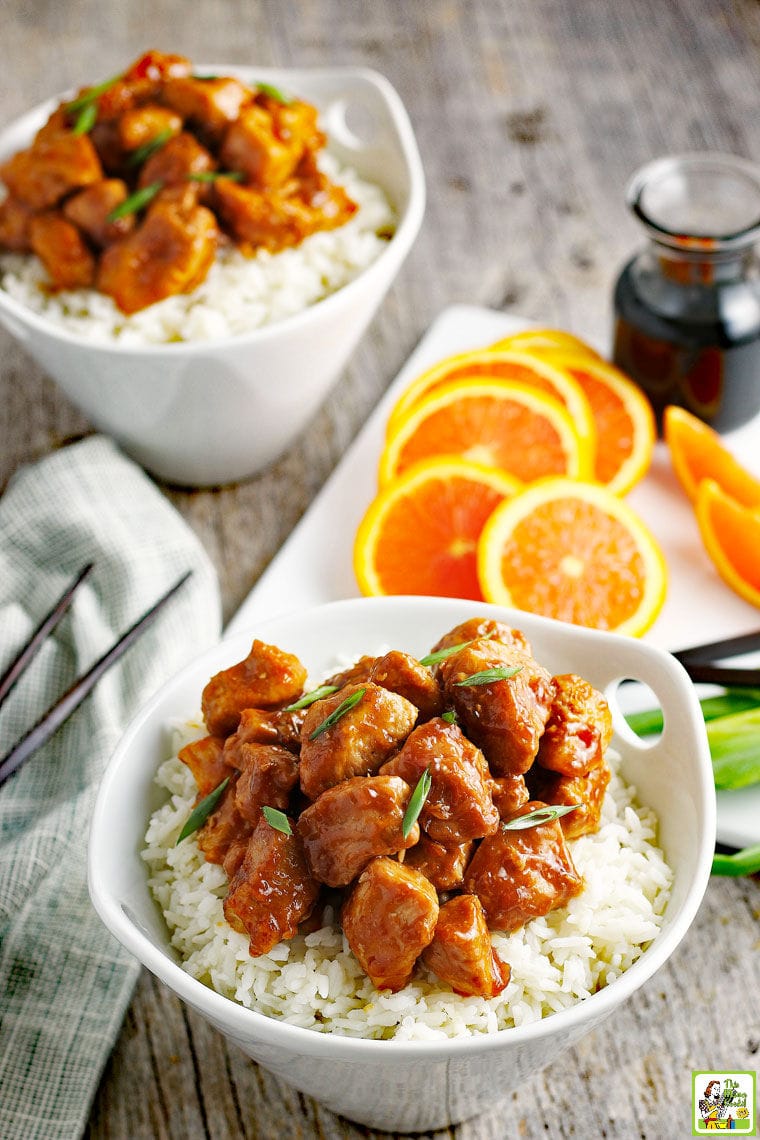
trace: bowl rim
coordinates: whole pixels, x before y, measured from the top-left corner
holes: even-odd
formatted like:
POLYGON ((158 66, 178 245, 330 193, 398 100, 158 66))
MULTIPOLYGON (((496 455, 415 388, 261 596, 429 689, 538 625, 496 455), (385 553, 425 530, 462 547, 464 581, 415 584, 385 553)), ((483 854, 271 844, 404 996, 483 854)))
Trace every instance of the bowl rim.
POLYGON ((561 1033, 575 1036, 592 1027, 637 990, 670 958, 693 922, 709 882, 715 835, 715 798, 707 736, 695 720, 700 706, 686 671, 672 655, 659 647, 620 635, 587 629, 499 606, 460 600, 399 595, 391 597, 345 599, 292 611, 239 630, 187 664, 158 690, 130 722, 114 751, 101 782, 93 813, 88 846, 88 884, 92 903, 107 927, 133 955, 182 999, 206 1016, 222 1032, 269 1046, 278 1046, 296 1054, 351 1061, 453 1058, 536 1041, 561 1033), (227 998, 186 973, 164 950, 156 947, 110 890, 98 863, 98 849, 109 841, 105 809, 117 771, 128 756, 133 739, 176 688, 211 661, 218 668, 217 657, 229 647, 263 636, 283 622, 306 619, 318 611, 329 616, 334 613, 395 607, 408 611, 431 602, 444 612, 463 617, 483 614, 523 628, 526 633, 545 631, 564 640, 576 638, 607 650, 635 645, 641 654, 660 664, 681 689, 695 726, 699 804, 705 826, 699 841, 696 865, 675 917, 626 971, 588 998, 528 1024, 473 1036, 411 1041, 381 1040, 337 1035, 285 1023, 227 998))
MULTIPOLYGON (((247 332, 205 340, 164 343, 127 344, 95 342, 82 335, 62 327, 18 301, 0 285, 0 309, 35 332, 102 356, 114 354, 138 357, 146 355, 176 359, 203 351, 217 351, 222 347, 235 347, 268 342, 282 333, 286 336, 301 325, 306 327, 319 320, 322 314, 340 306, 362 288, 366 282, 397 271, 411 248, 421 226, 426 204, 426 185, 423 165, 408 113, 397 91, 386 77, 372 68, 348 66, 303 68, 278 68, 209 62, 195 64, 199 69, 216 68, 249 81, 255 78, 294 86, 331 79, 340 81, 366 83, 375 88, 385 101, 398 136, 399 154, 404 162, 409 181, 408 200, 391 238, 376 258, 345 285, 301 310, 247 332)), ((7 136, 23 124, 51 111, 63 100, 76 93, 71 88, 41 102, 0 127, 0 151, 7 136)))

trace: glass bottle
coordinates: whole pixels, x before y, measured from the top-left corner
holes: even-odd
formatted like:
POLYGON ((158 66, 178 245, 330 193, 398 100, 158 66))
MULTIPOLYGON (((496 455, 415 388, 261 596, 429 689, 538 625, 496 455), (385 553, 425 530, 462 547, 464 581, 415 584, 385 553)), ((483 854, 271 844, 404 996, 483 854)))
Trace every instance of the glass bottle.
POLYGON ((622 270, 614 290, 615 326, 613 361, 639 384, 650 399, 659 424, 666 404, 680 404, 721 432, 732 429, 753 418, 760 409, 760 281, 754 246, 760 235, 760 167, 738 157, 707 152, 667 157, 651 162, 636 173, 627 190, 627 203, 646 231, 650 242, 622 270))

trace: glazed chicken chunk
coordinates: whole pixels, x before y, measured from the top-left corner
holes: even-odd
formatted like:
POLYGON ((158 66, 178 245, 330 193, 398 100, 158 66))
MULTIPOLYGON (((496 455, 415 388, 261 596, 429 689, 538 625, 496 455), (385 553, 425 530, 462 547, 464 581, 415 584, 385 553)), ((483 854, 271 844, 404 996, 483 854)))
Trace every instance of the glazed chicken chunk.
POLYGON ((522 775, 513 775, 491 779, 490 788, 493 801, 501 819, 509 819, 530 800, 530 794, 525 779, 522 775))
POLYGON ((224 761, 234 768, 243 768, 244 761, 240 751, 242 747, 248 744, 276 744, 296 754, 300 751, 300 732, 305 713, 301 710, 267 709, 247 708, 242 711, 237 729, 224 740, 224 761))
POLYGON ((474 849, 474 841, 451 844, 439 843, 421 831, 419 841, 406 852, 405 865, 414 868, 426 877, 439 892, 451 891, 461 887, 466 867, 474 849))
POLYGON ((235 786, 237 774, 230 774, 230 782, 224 791, 215 809, 208 817, 197 833, 198 844, 207 861, 223 865, 229 874, 229 857, 232 852, 232 863, 237 864, 242 855, 252 828, 249 822, 244 820, 237 808, 235 798, 235 786))
POLYGON ((313 704, 308 710, 303 723, 300 765, 300 781, 303 792, 312 800, 334 785, 355 776, 374 775, 405 739, 415 724, 418 713, 416 707, 404 698, 371 682, 352 684, 313 704), (358 699, 332 726, 320 732, 323 722, 346 701, 358 695, 358 699))
POLYGON ((427 769, 431 778, 431 788, 420 815, 421 826, 430 838, 445 844, 455 844, 489 835, 498 826, 499 816, 491 798, 487 766, 481 752, 464 735, 458 725, 436 718, 414 729, 398 754, 381 768, 382 774, 400 776, 413 789, 427 769))
POLYGON ((452 703, 464 731, 483 751, 494 776, 521 774, 527 771, 535 759, 554 696, 554 684, 550 673, 530 656, 520 649, 490 639, 475 641, 442 662, 439 673, 447 700, 452 703), (504 670, 506 677, 481 684, 478 675, 494 669, 504 670))
POLYGON ((301 696, 307 675, 306 670, 297 657, 276 647, 255 639, 250 652, 244 660, 212 677, 202 691, 202 712, 210 733, 226 736, 237 729, 243 710, 247 708, 272 708, 289 704, 301 696))
POLYGON ((612 735, 612 718, 607 699, 584 679, 574 674, 562 674, 554 677, 555 692, 548 721, 539 745, 537 760, 544 767, 569 776, 585 774, 598 763, 609 743, 612 735))
POLYGON ((435 653, 473 641, 485 639, 497 641, 503 644, 516 647, 526 653, 531 653, 530 643, 522 632, 494 619, 486 618, 472 618, 456 626, 436 642, 431 651, 435 653))
POLYGON ((369 863, 356 883, 342 909, 342 924, 348 943, 364 970, 378 989, 400 990, 410 981, 417 958, 433 938, 439 910, 437 894, 431 883, 417 871, 385 856, 380 856, 369 863))
POLYGON ((224 759, 224 737, 207 736, 186 745, 178 752, 179 759, 189 767, 197 784, 199 798, 206 798, 230 773, 224 759))
POLYGON ((447 901, 440 908, 433 939, 421 955, 422 962, 442 980, 450 984, 454 992, 467 996, 495 997, 504 990, 510 980, 510 968, 500 960, 492 947, 488 928, 482 906, 476 895, 464 894, 447 901))
POLYGON ((235 802, 240 815, 254 826, 258 824, 264 805, 285 811, 289 805, 290 793, 298 782, 298 762, 291 752, 277 745, 248 743, 241 746, 238 755, 241 762, 240 775, 235 786, 235 802))
POLYGON ((125 236, 135 228, 135 217, 131 214, 109 222, 109 215, 126 200, 128 192, 126 184, 120 179, 104 179, 85 188, 67 199, 62 210, 64 217, 75 225, 91 242, 100 247, 104 247, 125 236))
POLYGON ((415 823, 405 838, 402 830, 403 818, 411 793, 410 787, 397 776, 382 775, 373 777, 355 777, 341 782, 322 793, 314 803, 302 812, 297 825, 303 844, 308 864, 314 877, 332 888, 345 886, 358 876, 374 856, 394 854, 413 846, 419 839, 419 826, 415 823))
MULTIPOLYGON (((580 892, 583 885, 566 845, 560 822, 556 820, 538 826, 517 830, 507 830, 502 827, 481 842, 465 872, 464 891, 477 895, 483 906, 489 927, 509 933, 518 929, 531 919, 563 905, 580 892)), ((536 801, 529 801, 518 816, 546 805, 536 801)))
POLYGON ((595 832, 599 829, 603 799, 612 774, 604 759, 600 756, 596 763, 584 774, 578 773, 571 775, 550 771, 535 764, 529 775, 532 796, 555 805, 577 805, 573 811, 563 815, 559 821, 567 838, 576 838, 581 835, 595 832))
POLYGON ((317 899, 319 886, 308 870, 300 839, 293 829, 289 835, 274 828, 263 817, 252 833, 241 863, 230 884, 229 892, 224 902, 225 917, 232 927, 250 937, 249 953, 254 957, 269 952, 280 940, 294 937, 300 922, 309 915, 317 899))
POLYGON ((95 260, 77 228, 58 213, 47 212, 32 216, 29 229, 31 247, 43 263, 55 287, 65 289, 74 289, 91 285, 95 275, 95 260))
POLYGON ((0 177, 11 195, 33 210, 44 210, 53 206, 69 192, 98 181, 103 175, 100 161, 90 138, 62 129, 55 129, 48 132, 40 132, 31 147, 16 154, 0 166, 0 177))
POLYGON ((422 665, 411 655, 398 651, 392 650, 376 661, 370 671, 369 678, 377 684, 406 698, 418 708, 420 722, 439 716, 443 710, 443 696, 439 685, 429 669, 422 665))

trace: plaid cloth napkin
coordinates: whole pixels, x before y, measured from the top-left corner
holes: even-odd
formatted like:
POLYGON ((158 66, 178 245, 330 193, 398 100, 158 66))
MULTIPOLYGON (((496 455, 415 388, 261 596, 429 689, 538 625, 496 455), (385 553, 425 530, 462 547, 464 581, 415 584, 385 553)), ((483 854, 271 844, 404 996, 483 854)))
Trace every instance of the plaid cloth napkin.
POLYGON ((0 711, 0 756, 97 657, 189 567, 194 573, 153 625, 105 677, 61 730, 0 791, 0 1138, 62 1140, 82 1133, 103 1067, 116 1038, 138 974, 138 963, 111 938, 90 904, 86 883, 86 846, 91 815, 100 775, 127 721, 165 679, 220 637, 220 607, 216 574, 195 536, 150 480, 109 441, 95 435, 19 471, 0 500, 0 674, 79 569, 91 560, 96 568, 77 593, 73 606, 0 711))

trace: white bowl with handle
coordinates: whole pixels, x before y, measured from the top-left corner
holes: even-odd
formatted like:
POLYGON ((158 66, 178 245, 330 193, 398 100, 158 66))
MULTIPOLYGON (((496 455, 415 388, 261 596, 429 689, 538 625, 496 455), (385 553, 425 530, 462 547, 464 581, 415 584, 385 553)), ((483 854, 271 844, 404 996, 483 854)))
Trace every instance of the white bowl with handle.
POLYGON ((336 602, 260 624, 225 641, 183 671, 154 697, 129 726, 104 775, 94 814, 89 849, 90 895, 104 922, 125 947, 187 1003, 260 1064, 337 1112, 375 1128, 405 1132, 447 1127, 489 1108, 606 1018, 669 959, 693 921, 709 878, 715 835, 715 801, 709 752, 700 706, 686 672, 670 654, 638 641, 474 602, 416 597, 389 597, 336 602), (422 656, 444 632, 467 618, 481 615, 497 618, 527 633, 537 659, 554 673, 577 672, 609 696, 615 725, 613 745, 622 756, 622 773, 659 817, 658 841, 675 876, 661 932, 628 971, 582 1002, 533 1023, 488 1034, 432 1041, 371 1040, 350 1038, 289 1025, 251 1010, 211 990, 182 970, 161 913, 147 888, 148 873, 140 855, 149 816, 161 800, 153 778, 166 753, 166 725, 193 714, 207 678, 247 655, 253 635, 298 654, 316 679, 334 667, 336 656, 356 657, 388 645, 422 656), (627 677, 648 684, 664 713, 664 731, 656 741, 643 742, 626 726, 616 697, 618 683, 627 677))
MULTIPOLYGON (((383 189, 398 218, 393 235, 377 258, 341 289, 297 313, 245 333, 217 340, 145 345, 97 342, 73 333, 25 305, 0 285, 0 321, 98 429, 113 436, 132 457, 161 479, 185 486, 209 486, 244 479, 269 464, 295 440, 319 407, 373 317, 412 246, 422 221, 425 201, 424 173, 408 115, 396 91, 384 77, 368 69, 351 68, 287 70, 246 68, 214 64, 198 67, 202 72, 235 75, 248 83, 263 82, 291 91, 317 107, 328 138, 327 150, 342 164, 383 189)), ((26 146, 60 100, 56 98, 20 117, 0 132, 0 162, 26 146)))

